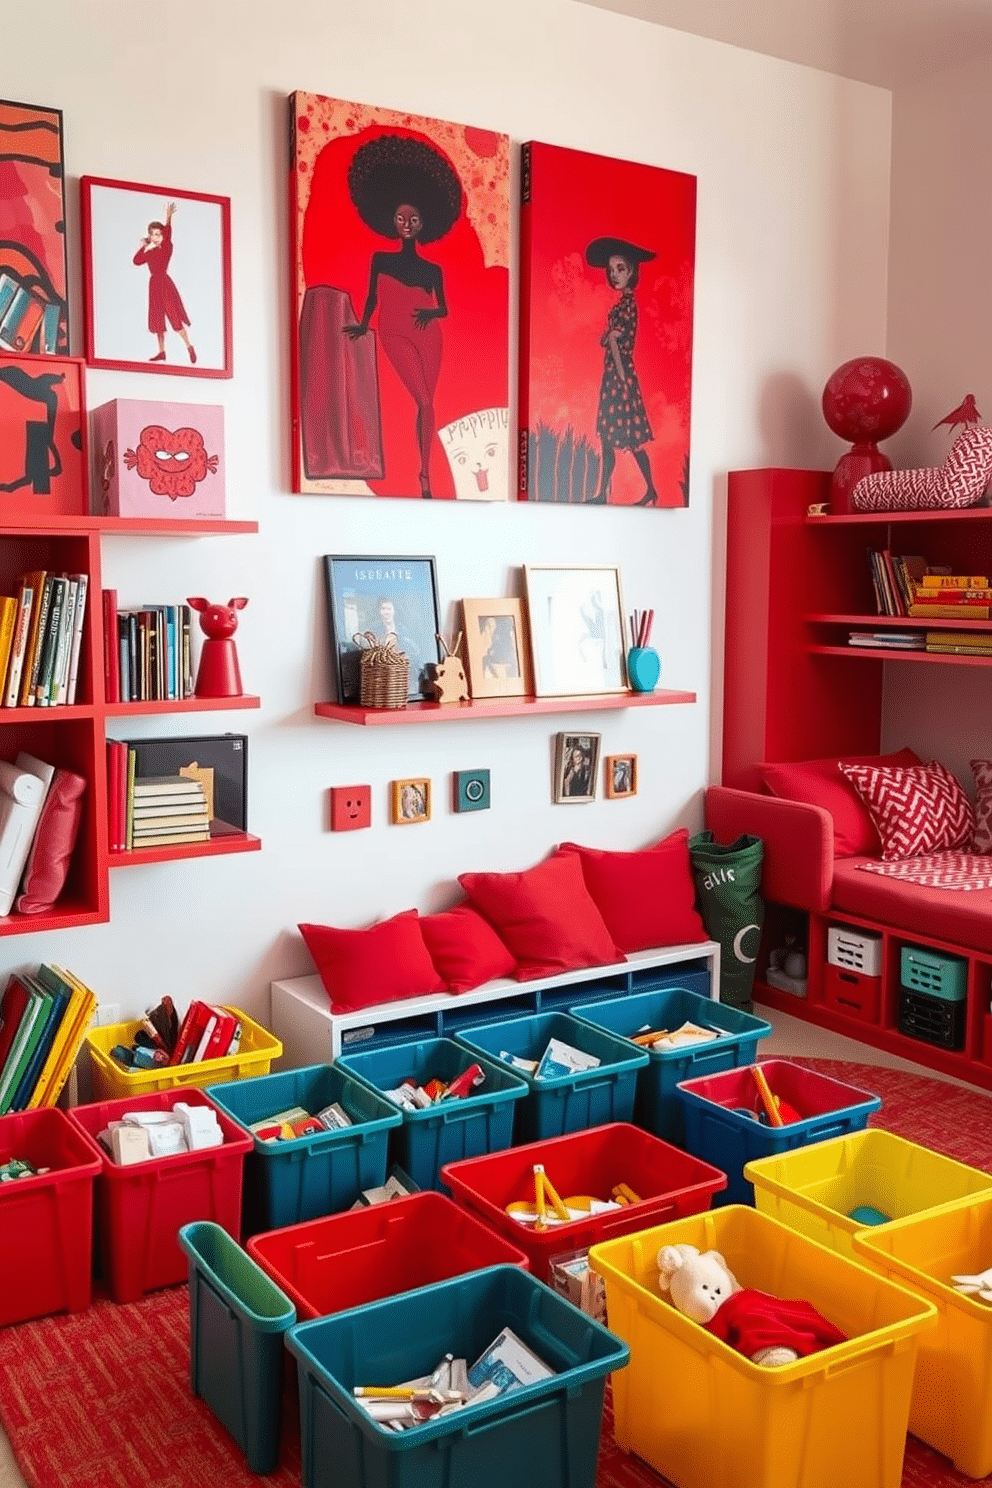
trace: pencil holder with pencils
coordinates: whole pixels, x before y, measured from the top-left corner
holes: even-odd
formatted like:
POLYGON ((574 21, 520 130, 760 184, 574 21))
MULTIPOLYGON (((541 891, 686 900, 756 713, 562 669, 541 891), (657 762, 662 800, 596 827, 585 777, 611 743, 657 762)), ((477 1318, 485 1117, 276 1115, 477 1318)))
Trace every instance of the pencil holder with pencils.
POLYGON ((627 669, 630 688, 635 692, 646 693, 654 690, 660 678, 661 664, 659 655, 649 644, 654 614, 653 610, 634 612, 630 620, 632 645, 627 655, 627 669))

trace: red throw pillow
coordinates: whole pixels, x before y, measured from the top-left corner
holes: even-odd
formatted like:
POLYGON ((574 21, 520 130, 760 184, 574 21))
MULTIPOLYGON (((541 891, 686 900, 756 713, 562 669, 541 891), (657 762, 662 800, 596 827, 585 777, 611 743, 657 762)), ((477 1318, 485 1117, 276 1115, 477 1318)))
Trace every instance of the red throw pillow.
POLYGON ((695 904, 695 887, 688 847, 688 831, 681 828, 647 849, 629 852, 601 850, 570 843, 562 843, 560 851, 577 855, 581 863, 585 883, 615 943, 626 953, 655 947, 691 943, 709 939, 695 904))
POLYGON ((881 843, 870 812, 841 770, 842 765, 868 765, 883 768, 920 765, 919 756, 911 749, 905 748, 888 755, 830 757, 790 763, 766 763, 759 767, 766 789, 774 796, 815 805, 827 810, 834 820, 834 856, 877 855, 881 852, 881 843))
POLYGON ((409 910, 364 929, 351 930, 304 923, 298 926, 330 998, 332 1011, 341 1012, 403 999, 439 993, 446 990, 427 951, 416 910, 409 910))
POLYGON ((612 938, 585 885, 580 862, 574 854, 556 854, 527 871, 515 873, 466 873, 457 879, 475 908, 490 922, 517 961, 517 980, 526 981, 586 966, 605 965, 626 959, 612 938))
POLYGON ((420 926, 425 944, 436 969, 451 993, 462 993, 493 980, 512 976, 517 968, 515 958, 488 922, 467 904, 461 904, 449 911, 420 918, 420 926))
POLYGON ((932 761, 924 765, 889 769, 845 764, 840 767, 861 795, 871 813, 881 841, 883 861, 891 861, 956 848, 972 841, 975 824, 971 801, 955 777, 940 762, 932 761))
POLYGON ((971 852, 982 855, 992 854, 992 761, 987 760, 971 759, 970 764, 973 773, 975 788, 975 827, 970 847, 971 852))
POLYGON ((85 778, 68 770, 56 769, 44 801, 21 881, 20 891, 15 907, 21 914, 39 914, 51 911, 65 884, 81 820, 86 782, 85 778))

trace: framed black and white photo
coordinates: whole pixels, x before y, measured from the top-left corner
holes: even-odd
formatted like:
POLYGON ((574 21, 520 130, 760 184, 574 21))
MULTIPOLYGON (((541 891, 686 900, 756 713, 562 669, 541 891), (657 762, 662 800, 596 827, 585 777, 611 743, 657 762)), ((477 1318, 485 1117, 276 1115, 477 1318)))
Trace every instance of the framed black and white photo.
POLYGON ((505 597, 493 599, 462 599, 464 641, 470 690, 473 698, 523 696, 532 692, 530 653, 523 600, 505 597))
POLYGON ((338 703, 358 703, 360 695, 360 652, 370 645, 386 645, 390 637, 409 662, 408 702, 431 696, 431 669, 442 659, 437 636, 440 626, 435 563, 433 556, 404 557, 324 555, 324 564, 334 696, 338 703))
POLYGON ((555 738, 554 799, 556 803, 589 802, 596 798, 601 739, 600 734, 560 732, 555 738))
POLYGON ((613 694, 627 691, 622 598, 619 569, 590 567, 576 568, 524 566, 535 696, 564 696, 613 694))

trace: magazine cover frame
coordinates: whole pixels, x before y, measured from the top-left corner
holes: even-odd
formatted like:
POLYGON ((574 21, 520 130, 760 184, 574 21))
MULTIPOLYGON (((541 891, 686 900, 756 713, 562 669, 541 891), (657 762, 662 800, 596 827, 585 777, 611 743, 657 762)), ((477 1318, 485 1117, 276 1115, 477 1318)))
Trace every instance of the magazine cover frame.
MULTIPOLYGON (((332 688, 338 704, 359 704, 361 646, 354 641, 354 635, 377 631, 382 623, 394 635, 397 648, 410 660, 406 702, 422 700, 430 695, 431 670, 442 658, 438 637, 440 616, 435 556, 423 555, 400 557, 325 554, 323 558, 332 688), (389 599, 393 605, 392 615, 376 612, 380 602, 389 599)), ((384 634, 375 637, 382 642, 384 634)))
POLYGON ((18 183, 24 190, 19 222, 9 199, 0 198, 0 351, 6 353, 69 356, 69 325, 68 262, 65 222, 65 181, 63 115, 60 109, 0 98, 0 154, 8 166, 10 184, 18 183), (10 317, 19 314, 14 295, 22 300, 24 311, 34 324, 28 336, 24 320, 16 327, 10 317), (54 316, 36 304, 41 300, 58 311, 54 316), (17 282, 9 301, 5 278, 17 282))
POLYGON ((689 478, 696 200, 695 175, 531 141, 521 147, 519 418, 517 494, 521 500, 565 503, 683 507, 689 504, 689 478))
POLYGON ((233 376, 230 197, 100 177, 83 176, 80 182, 81 228, 83 251, 85 358, 88 366, 222 380, 233 376), (174 214, 178 225, 173 237, 171 220, 174 214))
POLYGON ((290 95, 290 289, 292 489, 295 493, 492 501, 513 499, 514 462, 509 445, 509 285, 510 265, 509 136, 486 129, 298 91, 290 95), (415 219, 397 225, 400 208, 413 205, 415 219))

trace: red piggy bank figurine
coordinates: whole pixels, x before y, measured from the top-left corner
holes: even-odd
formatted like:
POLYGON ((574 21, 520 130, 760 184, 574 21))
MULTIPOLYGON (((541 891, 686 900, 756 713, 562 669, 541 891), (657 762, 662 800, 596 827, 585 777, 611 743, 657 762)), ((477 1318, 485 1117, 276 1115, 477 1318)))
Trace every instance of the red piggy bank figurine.
POLYGON ((199 624, 206 638, 203 642, 194 691, 197 697, 227 697, 240 696, 243 691, 236 649, 233 636, 238 624, 237 611, 244 608, 248 602, 246 597, 231 598, 226 605, 209 603, 204 597, 188 597, 187 602, 200 615, 199 624))

